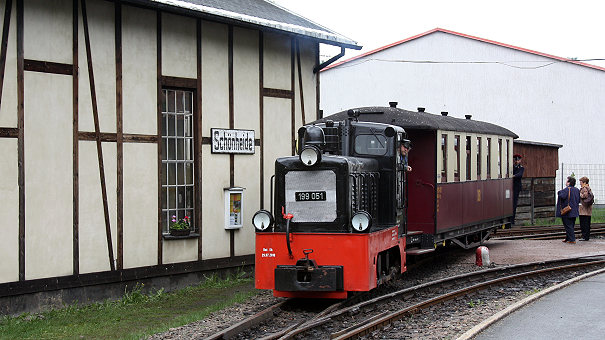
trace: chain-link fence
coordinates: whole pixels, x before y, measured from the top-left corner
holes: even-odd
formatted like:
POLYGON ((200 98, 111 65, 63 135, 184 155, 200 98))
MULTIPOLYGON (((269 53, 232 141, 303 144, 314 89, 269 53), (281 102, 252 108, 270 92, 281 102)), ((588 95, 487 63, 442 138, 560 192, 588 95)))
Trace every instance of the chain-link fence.
POLYGON ((605 164, 575 164, 561 163, 561 167, 557 173, 557 185, 560 189, 564 187, 567 176, 574 175, 577 180, 576 187, 580 188, 579 181, 580 178, 585 177, 589 178, 589 184, 593 193, 595 196, 595 204, 605 204, 605 164))

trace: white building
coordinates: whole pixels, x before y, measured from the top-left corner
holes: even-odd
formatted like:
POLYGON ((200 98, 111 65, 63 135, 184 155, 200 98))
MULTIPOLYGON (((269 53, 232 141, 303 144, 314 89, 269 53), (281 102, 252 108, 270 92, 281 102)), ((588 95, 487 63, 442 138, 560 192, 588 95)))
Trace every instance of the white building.
MULTIPOLYGON (((600 142, 605 126, 605 120, 601 116, 605 108, 605 69, 599 67, 501 43, 438 28, 332 65, 322 71, 320 108, 326 116, 349 108, 374 105, 386 106, 389 101, 399 102, 399 107, 414 110, 418 107, 425 107, 427 112, 436 113, 447 111, 450 116, 462 118, 469 113, 473 119, 494 123, 512 130, 522 139, 564 145, 559 151, 560 164, 605 164, 605 144, 600 142)), ((589 170, 576 170, 576 175, 590 175, 589 170)), ((573 169, 565 167, 565 175, 570 174, 573 169)))
POLYGON ((276 157, 293 154, 296 128, 317 117, 319 97, 319 44, 324 43, 346 48, 359 48, 355 42, 264 0, 223 1, 199 0, 0 0, 0 19, 3 23, 0 59, 0 203, 0 314, 36 310, 38 305, 107 298, 124 292, 124 286, 143 280, 147 287, 168 288, 198 281, 204 271, 223 270, 254 264, 254 229, 251 224, 252 213, 269 205, 269 187, 276 157), (191 233, 187 236, 169 235, 172 216, 191 216, 191 233), (237 144, 220 143, 230 136, 238 136, 237 144), (243 193, 228 190, 243 187, 243 193))

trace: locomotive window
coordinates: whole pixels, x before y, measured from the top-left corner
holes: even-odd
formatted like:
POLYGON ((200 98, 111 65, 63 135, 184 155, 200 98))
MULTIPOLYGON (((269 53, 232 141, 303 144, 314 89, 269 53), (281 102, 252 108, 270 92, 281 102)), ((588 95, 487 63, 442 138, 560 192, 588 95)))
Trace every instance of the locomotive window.
POLYGON ((461 158, 460 151, 460 137, 459 135, 455 135, 454 142, 454 148, 456 155, 456 161, 454 171, 454 181, 460 181, 460 156, 461 158))
POLYGON ((387 139, 384 135, 374 134, 364 134, 360 135, 357 135, 355 139, 355 153, 363 155, 385 155, 387 151, 387 139))
POLYGON ((471 137, 467 135, 466 140, 466 180, 471 180, 471 137))
POLYGON ((481 178, 481 158, 482 152, 481 145, 482 147, 481 137, 477 137, 477 180, 480 180, 481 178))

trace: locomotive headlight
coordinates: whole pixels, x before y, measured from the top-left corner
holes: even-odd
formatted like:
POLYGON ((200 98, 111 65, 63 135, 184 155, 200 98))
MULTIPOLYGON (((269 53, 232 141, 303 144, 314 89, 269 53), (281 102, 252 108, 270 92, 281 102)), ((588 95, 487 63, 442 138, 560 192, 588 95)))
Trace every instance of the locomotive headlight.
POLYGON ((353 217, 351 221, 354 230, 359 232, 366 231, 371 225, 371 217, 367 212, 363 211, 358 211, 353 217))
POLYGON ((274 221, 273 217, 270 212, 269 212, 265 210, 258 210, 253 217, 252 221, 255 228, 260 231, 264 231, 272 225, 274 221))
POLYGON ((321 151, 317 148, 309 145, 304 147, 299 156, 300 159, 303 164, 307 166, 312 166, 320 162, 321 160, 321 151))

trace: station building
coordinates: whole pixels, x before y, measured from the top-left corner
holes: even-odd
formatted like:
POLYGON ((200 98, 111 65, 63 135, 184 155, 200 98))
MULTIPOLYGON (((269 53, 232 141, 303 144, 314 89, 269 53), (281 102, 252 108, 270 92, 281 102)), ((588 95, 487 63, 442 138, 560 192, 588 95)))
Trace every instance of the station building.
POLYGON ((124 292, 124 286, 144 281, 167 290, 197 280, 206 272, 241 267, 254 262, 254 230, 251 224, 252 213, 268 205, 275 157, 294 154, 296 128, 319 117, 319 44, 359 49, 355 42, 264 0, 223 1, 195 0, 1 0, 0 17, 3 21, 0 60, 0 213, 2 236, 0 243, 0 314, 33 311, 42 306, 111 297, 124 292), (189 236, 173 236, 168 232, 171 224, 188 216, 191 229, 189 236))
POLYGON ((478 120, 494 123, 507 128, 519 135, 521 140, 560 145, 556 188, 564 186, 563 178, 574 172, 577 177, 588 175, 598 202, 605 199, 605 144, 599 142, 605 127, 605 120, 601 119, 605 102, 605 68, 448 30, 437 28, 374 50, 356 57, 333 64, 322 71, 321 84, 322 100, 320 106, 326 116, 349 108, 382 105, 390 101, 398 101, 401 108, 413 110, 420 106, 433 113, 448 112, 450 116, 462 118, 467 114, 478 120), (580 164, 591 165, 580 168, 580 164))

